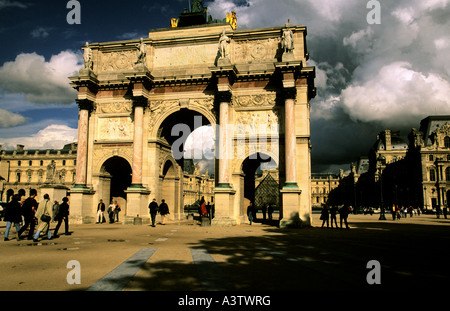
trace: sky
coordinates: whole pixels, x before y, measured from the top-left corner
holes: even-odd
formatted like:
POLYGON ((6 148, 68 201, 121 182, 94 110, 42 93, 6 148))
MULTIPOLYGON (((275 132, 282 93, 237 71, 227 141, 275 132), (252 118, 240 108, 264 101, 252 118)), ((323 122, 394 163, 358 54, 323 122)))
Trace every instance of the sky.
MULTIPOLYGON (((312 173, 337 173, 340 168, 346 170, 362 156, 366 157, 378 133, 386 129, 399 131, 405 138, 412 128, 418 128, 421 120, 430 115, 450 115, 450 0, 251 0, 214 0, 204 2, 213 18, 221 19, 232 10, 237 11, 238 29, 281 26, 289 20, 291 24, 301 24, 307 27, 307 47, 310 55, 309 66, 316 66, 317 97, 311 100, 312 173), (374 16, 374 2, 379 2, 379 23, 372 24, 369 18, 374 16)), ((67 77, 75 75, 82 66, 81 47, 87 42, 103 42, 146 37, 149 30, 168 27, 170 18, 177 17, 188 5, 188 0, 145 1, 141 0, 118 1, 114 0, 79 1, 81 10, 81 24, 68 24, 66 18, 71 9, 66 7, 69 1, 0 0, 0 142, 4 149, 13 149, 18 144, 24 144, 26 149, 41 148, 60 148, 65 144, 76 141, 78 110, 75 103, 76 93, 69 85, 67 77)))

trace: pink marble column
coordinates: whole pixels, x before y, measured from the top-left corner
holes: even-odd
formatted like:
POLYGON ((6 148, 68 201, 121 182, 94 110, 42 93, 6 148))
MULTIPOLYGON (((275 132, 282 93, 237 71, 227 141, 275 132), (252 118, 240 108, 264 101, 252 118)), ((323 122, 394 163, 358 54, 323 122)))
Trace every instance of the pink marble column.
POLYGON ((78 133, 77 155, 76 174, 76 179, 75 181, 76 187, 85 187, 86 185, 87 154, 88 144, 89 115, 90 111, 92 110, 93 104, 90 100, 77 100, 79 107, 78 133))
POLYGON ((297 187, 296 172, 296 145, 295 122, 295 94, 296 96, 295 88, 289 88, 285 90, 285 155, 285 169, 286 177, 285 186, 290 187, 297 187))
POLYGON ((137 187, 142 186, 142 174, 143 152, 143 120, 144 108, 148 101, 144 98, 140 98, 134 102, 134 133, 133 152, 132 175, 132 186, 137 187))
POLYGON ((227 132, 228 131, 229 115, 229 104, 231 101, 231 92, 227 91, 222 92, 218 92, 218 99, 220 104, 219 127, 220 125, 219 132, 218 146, 219 150, 219 156, 218 187, 223 187, 225 188, 230 187, 230 171, 229 166, 230 154, 229 156, 230 148, 230 138, 227 132))

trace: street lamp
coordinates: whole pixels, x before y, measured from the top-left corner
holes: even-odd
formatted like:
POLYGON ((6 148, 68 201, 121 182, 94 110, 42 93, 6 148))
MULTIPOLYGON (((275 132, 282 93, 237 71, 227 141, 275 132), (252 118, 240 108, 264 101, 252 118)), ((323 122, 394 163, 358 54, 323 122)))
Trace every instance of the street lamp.
POLYGON ((383 199, 382 178, 382 167, 385 163, 385 157, 381 155, 377 158, 377 162, 380 163, 378 167, 379 174, 380 192, 380 215, 379 220, 386 220, 385 213, 385 211, 383 199))

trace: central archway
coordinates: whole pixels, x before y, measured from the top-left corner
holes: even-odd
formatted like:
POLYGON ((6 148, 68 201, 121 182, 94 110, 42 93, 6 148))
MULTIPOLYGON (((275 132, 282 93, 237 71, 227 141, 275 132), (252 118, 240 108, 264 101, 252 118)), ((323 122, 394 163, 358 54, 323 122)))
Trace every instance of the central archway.
POLYGON ((169 206, 169 210, 174 212, 169 218, 181 219, 186 213, 197 212, 195 206, 198 205, 201 197, 213 199, 214 179, 214 130, 210 120, 203 114, 195 110, 182 108, 165 116, 158 127, 157 136, 160 145, 159 156, 162 160, 160 164, 159 181, 159 202, 163 199, 169 206))

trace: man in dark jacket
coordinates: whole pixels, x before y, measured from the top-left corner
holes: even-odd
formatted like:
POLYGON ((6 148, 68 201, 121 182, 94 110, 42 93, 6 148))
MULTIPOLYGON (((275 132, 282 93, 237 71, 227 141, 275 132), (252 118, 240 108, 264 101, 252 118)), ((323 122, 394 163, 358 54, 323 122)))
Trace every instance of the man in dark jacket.
POLYGON ((167 214, 170 214, 168 206, 164 199, 162 199, 162 202, 159 207, 159 212, 161 216, 161 224, 164 225, 165 225, 165 218, 167 214))
POLYGON ((21 205, 19 201, 20 199, 20 195, 16 194, 15 193, 12 200, 7 205, 5 210, 5 214, 4 221, 6 221, 6 227, 4 241, 9 241, 9 232, 12 225, 14 223, 15 228, 16 228, 17 240, 19 240, 19 235, 18 233, 20 229, 20 223, 22 222, 21 209, 21 205))
POLYGON ((149 210, 151 218, 152 226, 152 227, 156 227, 155 226, 156 215, 158 210, 158 206, 155 197, 149 205, 149 210))
POLYGON ((68 199, 69 198, 65 197, 62 199, 63 203, 59 206, 59 208, 58 212, 55 218, 58 222, 55 229, 54 234, 54 238, 58 237, 58 235, 57 234, 63 220, 64 220, 65 224, 65 235, 69 235, 69 220, 68 218, 69 214, 69 210, 68 199))
POLYGON ((24 217, 24 226, 20 229, 18 233, 20 239, 20 235, 29 227, 30 227, 28 235, 28 240, 32 240, 35 228, 36 223, 35 222, 35 214, 37 210, 38 206, 38 202, 35 199, 37 192, 35 189, 31 189, 30 192, 30 197, 25 200, 22 205, 22 214, 24 217))

